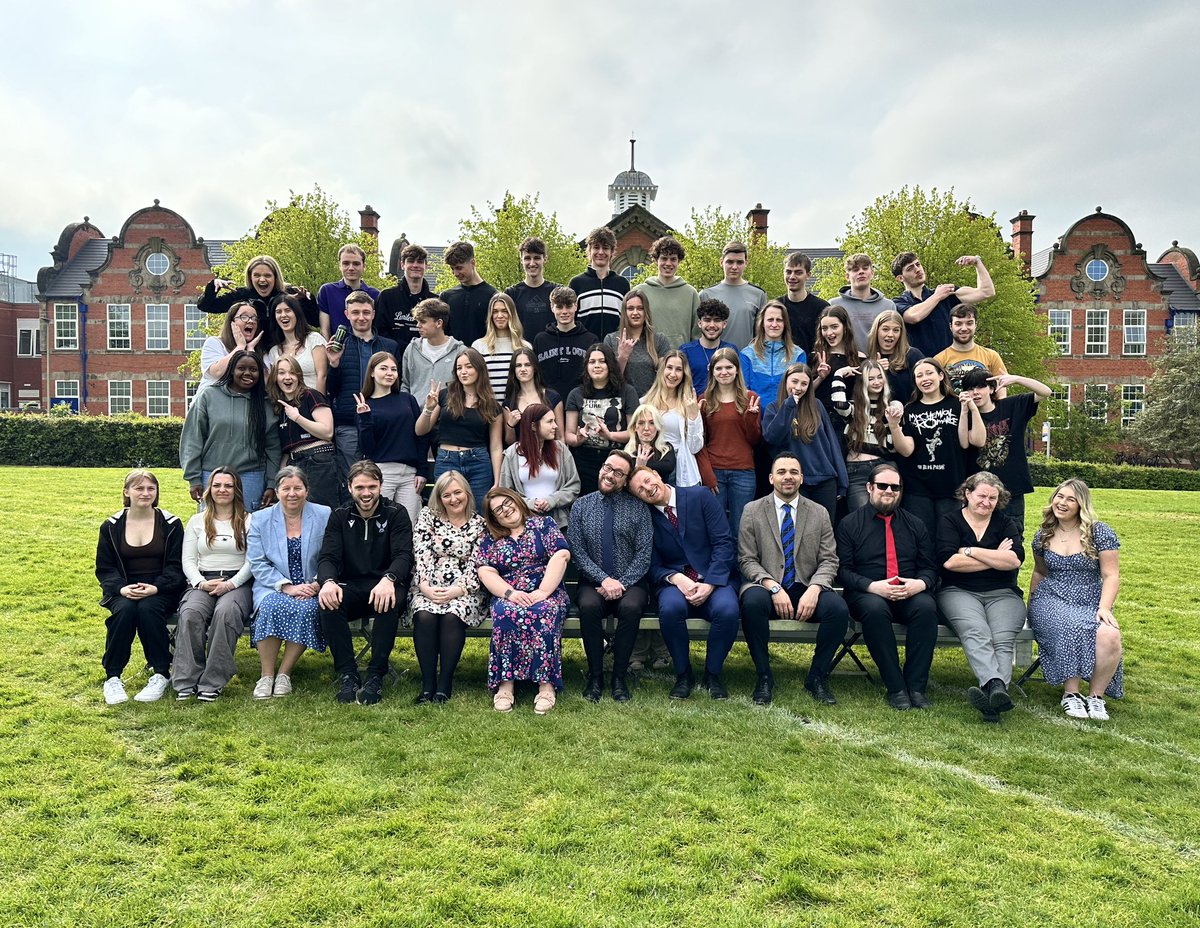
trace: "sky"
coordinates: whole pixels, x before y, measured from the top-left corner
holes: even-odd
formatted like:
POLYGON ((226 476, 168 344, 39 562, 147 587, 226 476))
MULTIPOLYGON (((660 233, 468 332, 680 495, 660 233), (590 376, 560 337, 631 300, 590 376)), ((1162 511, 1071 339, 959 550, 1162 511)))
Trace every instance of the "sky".
POLYGON ((158 198, 207 239, 239 238, 265 215, 266 203, 319 185, 352 215, 369 202, 379 213, 383 251, 399 235, 429 245, 455 240, 461 218, 510 192, 539 195, 541 207, 580 237, 612 216, 606 188, 629 163, 629 137, 637 135, 637 165, 660 187, 651 212, 673 227, 709 204, 743 214, 759 202, 770 209, 770 238, 793 247, 833 246, 849 220, 878 197, 907 184, 954 191, 1008 230, 1019 209, 1035 214, 1034 250, 1046 247, 1097 206, 1126 220, 1153 260, 1176 240, 1199 251, 1195 46, 1200 7, 1175 2, 947 3, 668 2, 376 3, 228 0, 2 3, 9 10, 0 62, 0 253, 17 255, 17 276, 33 279, 65 225, 87 216, 106 236, 116 235, 129 215, 158 198))

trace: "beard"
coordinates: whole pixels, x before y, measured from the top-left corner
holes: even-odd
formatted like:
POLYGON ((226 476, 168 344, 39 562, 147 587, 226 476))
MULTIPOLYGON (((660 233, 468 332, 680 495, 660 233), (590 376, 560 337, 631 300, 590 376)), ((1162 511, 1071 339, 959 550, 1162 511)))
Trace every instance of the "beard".
POLYGON ((889 515, 896 511, 899 507, 899 497, 898 495, 889 501, 872 501, 873 508, 880 514, 885 515, 889 515))

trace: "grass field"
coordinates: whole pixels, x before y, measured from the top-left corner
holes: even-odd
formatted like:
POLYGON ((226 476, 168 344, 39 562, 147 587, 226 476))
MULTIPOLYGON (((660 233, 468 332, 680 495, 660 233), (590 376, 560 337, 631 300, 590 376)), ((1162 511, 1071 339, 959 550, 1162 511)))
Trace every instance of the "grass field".
MULTIPOLYGON (((335 706, 329 656, 307 655, 297 670, 295 697, 261 704, 250 699, 258 662, 247 641, 239 653, 240 674, 217 704, 102 705, 103 614, 92 569, 97 527, 118 505, 122 472, 0 468, 2 582, 0 586, 0 926, 364 926, 885 925, 1200 925, 1200 659, 1194 555, 1200 545, 1200 494, 1097 491, 1098 511, 1120 534, 1123 585, 1116 612, 1125 632, 1127 697, 1104 726, 1064 719, 1054 689, 1036 681, 1000 726, 984 726, 962 696, 972 679, 960 652, 938 651, 933 668, 934 711, 897 713, 861 677, 835 677, 838 707, 817 706, 801 688, 811 648, 776 647, 776 703, 767 711, 750 705, 753 670, 742 644, 730 659, 730 701, 669 703, 667 675, 644 676, 628 707, 580 699, 584 663, 577 641, 566 644, 567 692, 550 716, 534 717, 526 691, 511 715, 493 714, 485 689, 486 641, 469 641, 454 700, 444 707, 415 707, 411 642, 401 640, 393 661, 408 673, 377 708, 335 706)), ((165 508, 190 512, 179 472, 162 472, 165 508)))

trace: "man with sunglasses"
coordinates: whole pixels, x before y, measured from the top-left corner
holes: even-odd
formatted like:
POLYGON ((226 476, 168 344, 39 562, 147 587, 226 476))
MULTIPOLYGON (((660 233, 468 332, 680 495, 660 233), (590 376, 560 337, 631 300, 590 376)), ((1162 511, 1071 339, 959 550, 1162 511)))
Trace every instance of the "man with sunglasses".
POLYGON ((876 465, 867 484, 869 504, 848 515, 837 527, 837 552, 840 564, 839 575, 851 616, 861 624, 864 639, 886 687, 888 704, 896 710, 925 709, 931 705, 926 693, 937 633, 938 616, 934 598, 937 569, 932 553, 934 543, 922 522, 899 508, 902 489, 899 473, 893 464, 876 465), (907 625, 905 662, 902 671, 892 623, 907 625))

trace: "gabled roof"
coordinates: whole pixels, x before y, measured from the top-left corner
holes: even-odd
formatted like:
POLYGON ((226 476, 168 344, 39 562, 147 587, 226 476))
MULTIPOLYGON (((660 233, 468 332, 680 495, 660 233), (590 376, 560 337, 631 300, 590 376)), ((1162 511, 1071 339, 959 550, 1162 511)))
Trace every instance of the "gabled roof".
POLYGON ((1200 279, 1200 259, 1192 249, 1180 246, 1177 240, 1159 257, 1158 262, 1166 262, 1169 255, 1178 254, 1183 258, 1188 268, 1188 277, 1193 280, 1200 279))
POLYGON ((1039 278, 1049 271, 1054 251, 1054 246, 1035 252, 1030 261, 1030 273, 1032 278, 1039 278))
MULTIPOLYGON (((631 228, 640 227, 652 238, 657 238, 666 235, 670 232, 670 227, 662 220, 640 205, 635 204, 611 219, 605 224, 615 235, 619 237, 631 228)), ((580 248, 586 248, 586 238, 580 242, 580 248)))
POLYGON ((232 244, 237 240, 212 240, 204 239, 203 244, 209 266, 215 268, 225 264, 228 258, 227 246, 232 244))
POLYGON ((73 258, 60 269, 51 273, 40 296, 49 299, 78 299, 82 294, 82 287, 90 285, 93 272, 103 267, 109 261, 111 242, 106 239, 91 239, 82 246, 73 258))
POLYGON ((1163 280, 1162 291, 1167 297, 1170 308, 1175 312, 1185 312, 1194 313, 1200 311, 1200 294, 1196 293, 1182 276, 1176 266, 1170 263, 1155 263, 1148 265, 1148 269, 1163 280))

